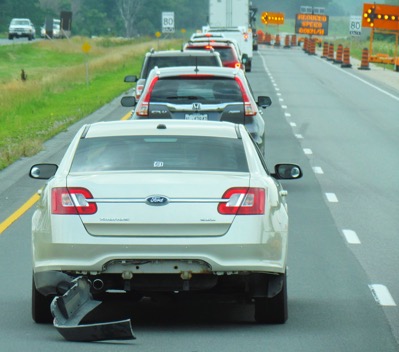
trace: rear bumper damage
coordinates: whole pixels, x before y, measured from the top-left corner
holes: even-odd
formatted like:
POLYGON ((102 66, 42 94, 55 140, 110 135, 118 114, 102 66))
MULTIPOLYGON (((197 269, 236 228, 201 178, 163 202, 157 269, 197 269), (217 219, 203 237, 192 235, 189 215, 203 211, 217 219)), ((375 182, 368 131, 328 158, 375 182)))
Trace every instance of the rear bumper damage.
POLYGON ((82 341, 87 342, 91 341, 112 340, 121 340, 136 339, 133 332, 130 319, 118 321, 92 324, 81 325, 80 322, 93 310, 102 302, 93 300, 90 290, 90 285, 87 279, 83 277, 79 277, 71 281, 71 287, 61 296, 55 297, 51 304, 51 311, 54 318, 53 324, 57 330, 66 340, 73 341, 82 341))

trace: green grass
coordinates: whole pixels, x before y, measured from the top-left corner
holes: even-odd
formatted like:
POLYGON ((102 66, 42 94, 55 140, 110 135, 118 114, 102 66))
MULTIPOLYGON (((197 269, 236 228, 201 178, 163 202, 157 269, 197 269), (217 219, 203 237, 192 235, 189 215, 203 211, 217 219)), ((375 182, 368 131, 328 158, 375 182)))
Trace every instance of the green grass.
MULTIPOLYGON (((139 74, 144 53, 159 43, 153 41, 99 40, 90 40, 91 49, 88 55, 82 52, 82 44, 88 40, 84 38, 75 38, 74 40, 44 41, 28 44, 18 44, 0 47, 0 170, 22 157, 33 155, 40 151, 44 142, 121 94, 130 87, 122 81, 126 74, 139 74), (22 68, 28 73, 28 81, 22 81, 19 76, 22 68), (86 79, 86 63, 88 66, 89 80, 86 79)), ((178 48, 180 43, 172 41, 161 43, 160 49, 178 48)))

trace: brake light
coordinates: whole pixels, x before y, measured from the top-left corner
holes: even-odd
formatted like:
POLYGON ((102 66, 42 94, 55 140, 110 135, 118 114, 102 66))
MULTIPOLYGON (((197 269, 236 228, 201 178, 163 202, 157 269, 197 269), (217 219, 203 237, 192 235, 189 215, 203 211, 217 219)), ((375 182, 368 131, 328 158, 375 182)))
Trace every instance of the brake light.
POLYGON ((244 103, 244 112, 245 116, 253 116, 257 114, 257 109, 255 104, 250 98, 243 83, 240 78, 236 76, 235 79, 239 86, 243 97, 244 103))
POLYGON ((155 85, 159 78, 157 75, 152 81, 143 99, 139 101, 139 103, 136 109, 136 115, 144 117, 148 117, 149 113, 149 103, 153 89, 155 85))
POLYGON ((139 99, 142 93, 144 86, 143 84, 138 84, 140 85, 136 85, 135 91, 136 99, 139 99))
POLYGON ((77 214, 88 215, 93 214, 97 212, 97 207, 96 203, 88 201, 93 198, 92 194, 87 189, 78 187, 73 187, 69 188, 63 187, 58 188, 52 188, 52 197, 51 201, 52 207, 52 214, 62 214, 66 215, 68 214, 79 215, 77 214))
POLYGON ((242 187, 238 188, 232 188, 227 190, 222 197, 226 201, 219 203, 218 208, 218 213, 225 215, 260 215, 264 214, 265 210, 265 189, 261 188, 251 188, 242 187))

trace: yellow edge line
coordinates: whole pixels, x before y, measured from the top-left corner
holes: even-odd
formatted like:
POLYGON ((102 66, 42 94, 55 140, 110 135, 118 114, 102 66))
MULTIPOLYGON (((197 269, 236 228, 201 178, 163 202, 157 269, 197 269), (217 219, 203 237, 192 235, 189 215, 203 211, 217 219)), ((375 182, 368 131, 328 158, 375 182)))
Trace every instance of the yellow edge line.
MULTIPOLYGON (((27 211, 40 199, 40 195, 36 193, 25 203, 17 210, 10 216, 0 224, 0 235, 13 223, 17 220, 27 211)), ((120 119, 122 120, 126 120, 130 118, 131 114, 131 112, 129 112, 120 119)))
POLYGON ((36 193, 16 211, 4 221, 0 224, 0 235, 14 222, 19 218, 35 204, 40 198, 39 194, 36 193))

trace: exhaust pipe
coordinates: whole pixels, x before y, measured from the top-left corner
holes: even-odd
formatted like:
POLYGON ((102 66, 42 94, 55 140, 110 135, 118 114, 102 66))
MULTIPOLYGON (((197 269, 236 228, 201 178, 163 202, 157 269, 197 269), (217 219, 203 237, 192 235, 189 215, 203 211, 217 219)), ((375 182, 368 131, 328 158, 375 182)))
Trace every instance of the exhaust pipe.
POLYGON ((99 291, 103 289, 104 287, 104 282, 100 279, 95 279, 92 283, 93 288, 97 291, 99 291))

